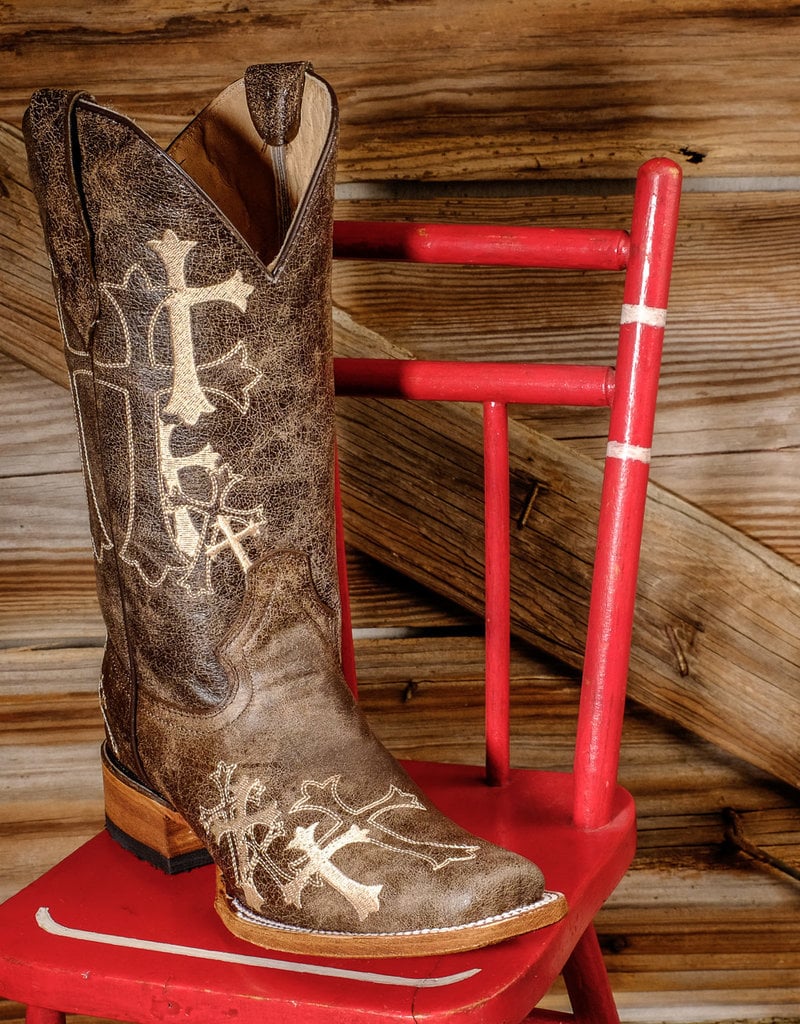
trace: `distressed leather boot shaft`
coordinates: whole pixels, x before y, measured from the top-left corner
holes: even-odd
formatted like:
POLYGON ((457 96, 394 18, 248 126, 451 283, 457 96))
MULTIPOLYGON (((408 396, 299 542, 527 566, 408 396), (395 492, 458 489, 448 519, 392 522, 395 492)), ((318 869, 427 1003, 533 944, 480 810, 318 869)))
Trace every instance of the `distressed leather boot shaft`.
POLYGON ((563 898, 546 892, 541 874, 531 862, 467 834, 434 808, 372 734, 342 677, 333 488, 334 432, 330 281, 337 113, 333 92, 305 63, 249 67, 164 150, 130 121, 85 95, 46 89, 34 95, 24 123, 31 171, 49 249, 74 401, 101 605, 108 633, 100 690, 107 735, 104 753, 108 829, 123 846, 171 871, 214 860, 219 873, 218 913, 234 933, 266 947, 319 955, 416 955, 484 945, 549 923, 564 914, 563 898))

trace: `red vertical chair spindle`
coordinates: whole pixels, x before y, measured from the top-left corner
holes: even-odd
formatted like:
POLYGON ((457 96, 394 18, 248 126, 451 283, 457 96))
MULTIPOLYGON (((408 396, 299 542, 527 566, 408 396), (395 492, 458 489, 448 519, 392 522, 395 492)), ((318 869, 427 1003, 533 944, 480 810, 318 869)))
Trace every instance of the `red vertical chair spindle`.
POLYGON ((608 975, 594 925, 590 925, 580 938, 563 970, 563 975, 573 1012, 573 1024, 619 1024, 619 1016, 610 985, 608 975))
POLYGON ((504 785, 508 780, 510 768, 509 709, 510 637, 510 606, 509 470, 507 406, 501 402, 488 401, 483 407, 485 519, 485 667, 486 765, 488 782, 493 785, 504 785))
POLYGON ((26 1009, 26 1013, 25 1018, 26 1024, 65 1024, 66 1020, 66 1014, 60 1011, 52 1010, 29 1005, 26 1009))
POLYGON ((644 164, 638 175, 631 226, 630 257, 623 296, 620 339, 600 513, 575 757, 575 823, 582 828, 596 828, 608 823, 617 774, 631 642, 636 585, 661 353, 681 183, 680 170, 672 162, 658 159, 644 164), (638 392, 635 417, 630 414, 632 393, 638 392))

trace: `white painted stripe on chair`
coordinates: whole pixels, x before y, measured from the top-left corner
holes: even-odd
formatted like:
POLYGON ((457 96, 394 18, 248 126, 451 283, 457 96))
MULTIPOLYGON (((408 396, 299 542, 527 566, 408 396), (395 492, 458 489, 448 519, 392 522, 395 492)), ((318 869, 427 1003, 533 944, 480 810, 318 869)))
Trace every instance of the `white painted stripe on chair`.
POLYGON ((623 442, 609 441, 606 450, 606 457, 624 460, 632 460, 649 464, 651 459, 651 448, 638 446, 623 442))
POLYGON ((662 328, 666 325, 667 308, 652 307, 642 304, 623 304, 620 324, 637 323, 649 326, 662 328))
POLYGON ((416 978, 337 968, 313 964, 289 962, 271 958, 193 947, 68 927, 55 921, 47 907, 40 907, 36 913, 36 921, 40 928, 50 934, 73 939, 132 949, 137 949, 246 966, 261 967, 288 972, 345 979, 376 984, 421 988, 430 988, 448 986, 472 977, 480 972, 480 967, 448 975, 416 978))

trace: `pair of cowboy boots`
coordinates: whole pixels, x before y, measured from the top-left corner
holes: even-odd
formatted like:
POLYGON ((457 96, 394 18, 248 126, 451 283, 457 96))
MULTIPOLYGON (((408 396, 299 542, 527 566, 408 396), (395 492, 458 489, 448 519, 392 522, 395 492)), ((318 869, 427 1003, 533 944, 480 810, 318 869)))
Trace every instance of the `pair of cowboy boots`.
POLYGON ((232 933, 265 947, 310 955, 383 956, 433 954, 482 946, 551 923, 565 913, 563 897, 546 891, 537 866, 467 833, 437 811, 371 733, 342 676, 333 493, 334 425, 330 301, 330 270, 337 113, 333 92, 305 63, 255 66, 199 114, 165 152, 131 122, 85 95, 44 89, 33 96, 24 124, 32 178, 49 248, 77 419, 100 601, 108 632, 99 692, 108 736, 102 750, 108 830, 121 845, 170 872, 214 861, 220 878, 216 909, 232 933))

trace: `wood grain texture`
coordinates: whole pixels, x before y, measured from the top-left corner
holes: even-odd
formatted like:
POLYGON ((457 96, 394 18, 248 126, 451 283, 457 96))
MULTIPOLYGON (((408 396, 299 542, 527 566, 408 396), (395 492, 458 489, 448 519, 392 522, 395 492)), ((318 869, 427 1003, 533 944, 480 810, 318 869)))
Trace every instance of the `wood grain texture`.
MULTIPOLYGON (((800 328, 800 292, 795 285, 800 258, 800 200, 794 192, 686 194, 683 199, 652 468, 654 481, 799 564, 800 538, 796 520, 797 482, 800 477, 800 350, 795 342, 800 328)), ((354 319, 421 357, 600 360, 610 358, 622 282, 620 275, 541 274, 528 271, 342 262, 335 265, 334 298, 354 319)), ((0 348, 51 378, 67 383, 38 220, 31 198, 19 132, 0 125, 0 173, 8 195, 0 200, 0 348)), ((370 219, 385 217, 477 222, 624 226, 630 214, 630 198, 562 195, 510 199, 428 198, 339 202, 337 216, 370 219)), ((604 413, 519 409, 515 417, 593 457, 604 449, 604 413)), ((78 469, 76 452, 56 440, 46 456, 65 470, 78 469)), ((0 413, 9 425, 14 410, 0 413)), ((25 401, 38 401, 29 388, 25 401)))
MULTIPOLYGON (((623 744, 622 778, 637 796, 641 845, 632 871, 604 909, 597 923, 616 994, 633 1019, 691 1021, 685 995, 694 992, 691 1005, 720 1020, 732 1019, 748 1008, 789 1017, 798 1010, 793 980, 800 963, 796 917, 799 909, 797 887, 726 848, 722 808, 733 805, 746 816, 772 815, 763 832, 754 826, 753 838, 769 844, 775 817, 797 815, 797 806, 786 789, 710 746, 668 728, 655 716, 636 710, 628 717, 623 744)), ((99 797, 98 718, 96 738, 57 744, 45 732, 21 745, 3 747, 2 774, 19 780, 8 788, 2 809, 10 826, 0 834, 3 867, 0 890, 10 892, 99 828, 103 815, 99 797)), ((432 678, 448 661, 430 647, 426 654, 405 642, 394 653, 394 681, 371 681, 371 644, 360 645, 365 710, 387 746, 403 756, 438 757, 455 762, 481 759, 482 690, 478 676, 469 677, 464 659, 449 678, 432 678), (411 700, 404 699, 408 677, 418 676, 427 657, 431 679, 418 685, 411 700)), ((577 692, 574 681, 518 653, 513 662, 514 762, 567 768, 577 692)), ((564 1000, 555 992, 547 1002, 560 1006, 564 1000)))
MULTIPOLYGON (((637 699, 788 780, 797 780, 797 735, 798 568, 683 502, 654 486, 645 543, 630 691, 637 699)), ((357 546, 453 599, 478 609, 481 601, 479 420, 468 409, 449 411, 443 424, 430 416, 429 406, 396 406, 390 418, 367 403, 344 403, 341 438, 350 534, 357 546), (376 429, 398 442, 385 454, 392 459, 392 475, 376 462, 374 439, 376 429)), ((545 485, 529 526, 514 533, 522 570, 514 582, 515 628, 536 644, 574 666, 579 665, 600 471, 594 463, 522 425, 513 425, 512 494, 517 513, 535 481, 545 485)), ((10 580, 22 585, 12 565, 38 565, 39 580, 47 558, 74 560, 85 541, 85 515, 80 474, 74 471, 54 475, 45 487, 40 478, 7 478, 2 501, 6 520, 17 525, 5 552, 10 580), (54 522, 50 492, 58 484, 60 517, 54 522), (25 490, 26 501, 20 500, 14 482, 25 490)), ((338 316, 339 350, 387 355, 386 345, 378 336, 354 327, 338 316)), ((31 634, 36 635, 35 597, 27 596, 20 619, 31 634)), ((69 417, 68 396, 63 395, 62 416, 69 417)), ((82 573, 84 596, 89 572, 82 573)), ((89 631, 101 628, 95 616, 89 631)))
MULTIPOLYGON (((800 692, 800 568, 657 486, 651 484, 640 571, 630 675, 630 692, 637 700, 796 786, 800 780, 800 692)), ((346 400, 339 402, 339 443, 349 535, 353 545, 476 612, 483 604, 481 409, 467 406, 346 400), (376 451, 375 435, 391 441, 376 451)), ((517 523, 536 485, 539 495, 525 526, 512 530, 511 629, 541 649, 575 667, 581 665, 601 477, 599 464, 513 420, 509 426, 512 520, 517 523)), ((402 353, 340 312, 335 315, 340 353, 396 358, 402 353)))
MULTIPOLYGON (((644 157, 662 152, 682 161, 687 176, 799 173, 798 10, 769 0, 680 3, 531 0, 494 4, 369 0, 286 4, 129 0, 108 4, 0 2, 0 115, 18 124, 31 90, 46 83, 93 90, 165 141, 250 61, 311 57, 339 92, 343 113, 341 180, 629 177, 644 157)), ((723 812, 736 809, 752 841, 787 859, 796 858, 797 791, 634 704, 627 718, 621 775, 638 800, 640 847, 633 870, 601 914, 599 931, 623 1021, 800 1020, 797 884, 729 848, 723 812)), ((103 634, 96 597, 68 396, 16 363, 0 361, 0 537, 15 536, 0 552, 0 899, 95 833, 103 822, 98 747, 102 729, 95 693, 103 634)), ((798 207, 795 195, 685 196, 654 465, 656 481, 800 563, 796 524, 798 207)), ((482 759, 481 644, 471 616, 356 553, 350 561, 356 626, 371 631, 357 642, 364 704, 387 743, 401 755, 475 761, 482 759)), ((481 275, 339 266, 336 299, 359 321, 420 354, 477 353, 488 339, 497 358, 514 357, 534 346, 601 356, 607 324, 585 327, 584 311, 607 303, 619 279, 561 284, 504 273, 486 291, 481 275)), ((46 265, 18 132, 0 124, 0 349, 66 384, 46 265)), ((557 768, 569 766, 577 689, 574 673, 516 643, 512 662, 515 763, 557 768)), ((627 221, 625 199, 564 195, 528 200, 428 200, 421 188, 413 202, 339 204, 340 215, 424 217, 547 222, 627 221)), ((558 414, 534 420, 519 409, 527 424, 590 455, 599 454, 599 426, 558 414)), ((22 1023, 22 1008, 0 1001, 0 1020, 22 1023)), ((691 630, 675 629, 678 644, 691 644, 691 630)), ((565 996, 556 990, 547 1003, 563 1009, 565 996)))
MULTIPOLYGON (((800 197, 797 192, 685 194, 682 201, 651 468, 652 480, 800 564, 800 537, 796 516, 800 461, 800 347, 796 343, 800 328, 800 197)), ((334 266, 335 302, 359 322, 422 358, 525 359, 584 362, 611 360, 623 279, 617 274, 544 273, 525 270, 340 262, 334 266)), ((340 202, 338 216, 353 219, 404 219, 459 222, 623 227, 630 215, 630 197, 556 196, 521 198, 426 198, 340 202)), ((514 417, 592 457, 601 457, 605 447, 605 412, 515 407, 514 417)))
MULTIPOLYGON (((800 697, 796 685, 800 670, 800 568, 655 485, 651 489, 630 688, 635 698, 796 785, 800 779, 800 756, 795 739, 800 727, 800 697)), ((366 403, 343 403, 341 440, 351 535, 354 545, 455 601, 477 611, 482 604, 480 424, 473 411, 453 410, 437 423, 428 407, 409 403, 387 415, 366 403), (376 450, 375 434, 398 440, 386 453, 393 463, 390 474, 376 450)), ((575 667, 580 664, 600 471, 592 461, 522 424, 512 424, 512 492, 516 517, 536 484, 545 485, 530 526, 515 533, 518 572, 512 606, 513 626, 524 637, 575 667)), ((53 497, 35 476, 8 477, 3 498, 14 527, 6 541, 8 558, 39 559, 47 557, 53 497)), ((8 292, 1 280, 4 301, 13 307, 13 328, 0 329, 0 346, 63 383, 66 371, 50 307, 50 329, 42 331, 13 286, 13 272, 8 292)), ((387 342, 340 311, 335 316, 340 354, 398 355, 387 342)), ((25 187, 19 136, 11 130, 3 135, 9 166, 16 160, 14 202, 18 224, 31 223, 32 197, 25 187)), ((49 481, 72 529, 81 521, 79 475, 75 469, 49 481)), ((46 273, 32 234, 24 271, 44 292, 46 273)), ((63 537, 64 553, 77 550, 79 531, 63 537)))
POLYGON ((6 3, 1 10, 0 47, 4 60, 0 116, 18 124, 31 91, 46 84, 85 89, 132 116, 165 143, 200 107, 254 61, 311 59, 338 91, 343 117, 341 179, 416 178, 627 177, 647 155, 671 155, 684 162, 688 173, 702 175, 797 174, 800 167, 800 74, 796 58, 800 19, 796 9, 767 0, 690 0, 665 6, 642 0, 613 3, 608 0, 522 0, 493 3, 490 14, 482 0, 408 0, 402 3, 361 0, 232 3, 211 0, 153 5, 143 0, 88 6, 75 0, 6 3))
MULTIPOLYGON (((795 793, 733 757, 635 707, 626 721, 620 778, 636 795, 639 819, 639 850, 634 869, 600 915, 599 931, 624 1019, 687 1021, 771 1015, 789 1018, 799 1011, 794 980, 800 959, 797 886, 731 850, 725 842, 724 809, 732 806, 743 817, 753 841, 790 856, 799 811, 795 793)), ((55 603, 37 614, 43 636, 50 617, 52 648, 32 651, 0 611, 3 645, 17 660, 0 662, 0 827, 0 897, 15 890, 102 827, 102 806, 98 747, 103 730, 94 690, 103 639, 89 640, 79 624, 87 599, 80 586, 67 587, 65 570, 55 603), (20 720, 20 697, 27 715, 20 720)), ((357 642, 363 704, 382 740, 399 755, 477 763, 482 759, 482 643, 478 636, 436 634, 363 640, 357 642)), ((561 770, 569 767, 578 690, 574 676, 516 643, 512 661, 513 758, 516 764, 561 770)), ((357 617, 364 627, 380 628, 385 621, 380 600, 362 607, 357 597, 357 617)), ((439 610, 427 616, 421 603, 415 614, 416 629, 441 629, 446 619, 439 610)), ((403 603, 415 606, 416 589, 395 595, 391 624, 403 603)), ((369 592, 370 565, 360 562, 357 594, 369 592)), ((375 577, 375 594, 400 581, 375 577)), ((547 1003, 563 1007, 563 996, 555 991, 547 1003)), ((66 394, 54 388, 54 400, 68 406, 66 394)), ((87 534, 83 565, 91 566, 87 534)))

